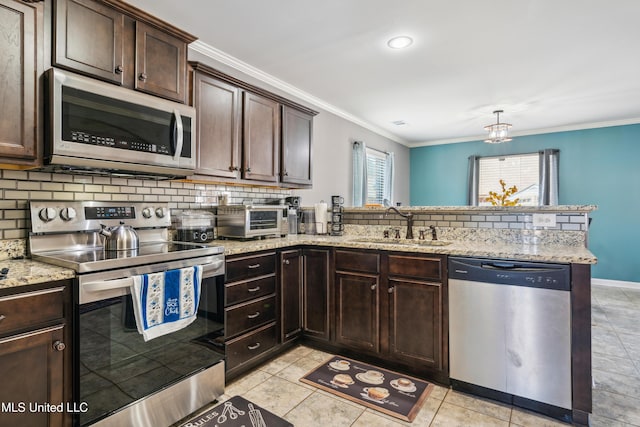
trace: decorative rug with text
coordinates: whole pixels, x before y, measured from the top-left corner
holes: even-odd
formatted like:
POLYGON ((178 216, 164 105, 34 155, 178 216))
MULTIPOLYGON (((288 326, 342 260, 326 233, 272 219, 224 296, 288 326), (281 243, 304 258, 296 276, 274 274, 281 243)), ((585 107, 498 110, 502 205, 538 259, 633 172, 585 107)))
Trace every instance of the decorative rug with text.
POLYGON ((239 396, 235 396, 227 400, 182 424, 180 427, 294 427, 291 423, 239 396))
POLYGON ((324 363, 323 363, 302 377, 301 381, 336 395, 400 419, 411 422, 415 418, 423 403, 433 389, 433 385, 422 380, 347 358, 336 356, 324 363))

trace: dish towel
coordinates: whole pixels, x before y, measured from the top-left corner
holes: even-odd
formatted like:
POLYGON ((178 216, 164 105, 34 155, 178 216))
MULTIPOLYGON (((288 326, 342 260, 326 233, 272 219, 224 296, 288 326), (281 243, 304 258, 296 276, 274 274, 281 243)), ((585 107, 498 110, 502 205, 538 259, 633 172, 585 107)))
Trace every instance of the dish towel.
POLYGON ((131 290, 134 312, 138 331, 142 334, 145 342, 157 337, 177 331, 192 323, 196 318, 200 295, 202 276, 202 266, 197 266, 154 273, 134 276, 131 290))

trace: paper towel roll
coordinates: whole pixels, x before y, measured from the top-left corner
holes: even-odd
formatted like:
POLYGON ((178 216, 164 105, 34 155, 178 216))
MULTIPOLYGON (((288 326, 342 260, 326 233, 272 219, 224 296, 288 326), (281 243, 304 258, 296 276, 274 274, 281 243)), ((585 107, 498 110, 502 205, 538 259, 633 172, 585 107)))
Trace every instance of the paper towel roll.
POLYGON ((316 234, 328 234, 328 227, 327 214, 328 206, 326 202, 314 203, 316 230, 316 234))

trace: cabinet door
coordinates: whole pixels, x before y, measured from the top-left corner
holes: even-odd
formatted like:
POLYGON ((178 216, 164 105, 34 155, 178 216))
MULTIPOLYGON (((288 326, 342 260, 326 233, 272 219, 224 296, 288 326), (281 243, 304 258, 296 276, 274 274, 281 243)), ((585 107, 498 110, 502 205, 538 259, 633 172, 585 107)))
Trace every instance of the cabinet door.
POLYGON ((302 330, 302 312, 303 308, 302 293, 302 258, 300 249, 281 252, 281 274, 280 278, 281 282, 281 334, 282 342, 285 342, 298 336, 302 330))
POLYGON ((186 43, 156 28, 141 22, 136 22, 136 79, 135 88, 139 90, 180 102, 185 104, 186 88, 186 55, 187 47, 186 43))
POLYGON ((310 115, 284 105, 282 112, 282 153, 281 182, 286 183, 302 185, 312 185, 312 173, 311 169, 312 159, 312 123, 313 117, 310 115))
POLYGON ((0 40, 0 64, 2 64, 2 73, 0 73, 0 82, 2 98, 0 104, 0 157, 7 157, 11 159, 34 159, 37 155, 37 138, 36 134, 37 124, 37 74, 36 59, 38 55, 36 39, 37 35, 37 7, 13 0, 0 0, 0 30, 3 36, 0 40))
POLYGON ((278 182, 279 166, 280 126, 280 119, 279 104, 275 101, 247 92, 243 92, 243 166, 242 177, 246 179, 273 182, 278 182))
POLYGON ((390 351, 392 357, 438 369, 442 369, 442 303, 441 284, 390 279, 388 291, 390 295, 389 304, 390 330, 390 351))
POLYGON ((29 403, 49 403, 56 406, 63 402, 63 390, 64 366, 63 359, 64 349, 60 346, 57 350, 53 343, 63 343, 63 325, 55 327, 0 339, 0 376, 3 382, 0 388, 0 400, 3 404, 3 409, 0 413, 0 426, 63 426, 63 413, 50 411, 34 411, 29 408, 29 403), (6 404, 14 406, 7 411, 6 404), (26 405, 21 409, 20 404, 26 405))
POLYGON ((241 111, 240 106, 240 91, 237 87, 213 78, 201 73, 195 72, 193 78, 193 98, 198 117, 197 124, 197 160, 196 173, 204 175, 231 178, 239 178, 239 162, 241 111))
POLYGON ((379 352, 379 275, 362 275, 338 272, 336 276, 336 324, 337 332, 336 341, 340 344, 356 349, 367 350, 375 352, 379 352))
POLYGON ((55 40, 53 44, 54 51, 53 60, 55 65, 67 68, 91 75, 104 80, 122 84, 124 71, 123 47, 124 15, 100 3, 90 0, 56 0, 54 4, 55 40))
POLYGON ((331 319, 330 314, 330 300, 329 250, 313 249, 303 249, 303 296, 304 300, 303 309, 303 326, 305 335, 316 339, 329 340, 331 319))

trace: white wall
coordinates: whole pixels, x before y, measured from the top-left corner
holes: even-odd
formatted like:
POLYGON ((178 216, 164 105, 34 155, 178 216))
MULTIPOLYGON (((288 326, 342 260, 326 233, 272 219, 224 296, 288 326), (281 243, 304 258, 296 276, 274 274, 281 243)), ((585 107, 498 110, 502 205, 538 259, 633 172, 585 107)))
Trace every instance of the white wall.
POLYGON ((232 76, 285 97, 320 112, 314 119, 313 128, 314 143, 313 148, 313 188, 293 191, 294 195, 301 196, 303 206, 310 206, 323 200, 329 204, 331 195, 342 195, 345 199, 345 206, 352 206, 352 165, 351 142, 358 140, 364 141, 370 147, 395 153, 395 162, 394 202, 400 202, 404 205, 409 205, 409 152, 409 148, 395 142, 334 114, 330 113, 232 68, 200 53, 189 50, 189 60, 199 61, 232 76))

